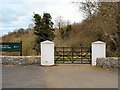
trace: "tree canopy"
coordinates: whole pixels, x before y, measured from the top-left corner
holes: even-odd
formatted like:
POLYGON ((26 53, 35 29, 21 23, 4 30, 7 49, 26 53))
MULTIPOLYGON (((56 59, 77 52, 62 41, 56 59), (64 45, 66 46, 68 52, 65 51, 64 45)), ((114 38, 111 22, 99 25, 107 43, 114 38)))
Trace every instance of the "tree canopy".
POLYGON ((34 47, 33 49, 35 49, 39 54, 40 48, 40 42, 47 40, 53 41, 51 40, 53 40, 55 36, 54 37, 53 23, 51 19, 52 19, 51 15, 48 13, 43 13, 43 16, 41 16, 38 14, 34 14, 33 19, 34 17, 34 25, 35 23, 34 29, 34 33, 36 36, 34 47))

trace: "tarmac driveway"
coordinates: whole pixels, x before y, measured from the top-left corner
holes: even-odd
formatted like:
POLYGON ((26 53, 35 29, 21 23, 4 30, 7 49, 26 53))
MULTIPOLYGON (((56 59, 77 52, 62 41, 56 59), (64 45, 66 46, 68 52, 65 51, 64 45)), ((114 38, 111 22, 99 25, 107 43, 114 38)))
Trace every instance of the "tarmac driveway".
POLYGON ((3 66, 2 69, 2 87, 5 88, 118 88, 118 73, 117 71, 113 71, 105 70, 93 67, 89 65, 75 64, 66 64, 62 65, 58 65, 49 67, 43 67, 38 65, 20 66, 3 66))
POLYGON ((6 66, 8 67, 4 66, 2 68, 2 88, 42 88, 46 87, 45 83, 46 84, 44 77, 45 76, 44 73, 44 68, 39 66, 29 65, 31 66, 6 66))

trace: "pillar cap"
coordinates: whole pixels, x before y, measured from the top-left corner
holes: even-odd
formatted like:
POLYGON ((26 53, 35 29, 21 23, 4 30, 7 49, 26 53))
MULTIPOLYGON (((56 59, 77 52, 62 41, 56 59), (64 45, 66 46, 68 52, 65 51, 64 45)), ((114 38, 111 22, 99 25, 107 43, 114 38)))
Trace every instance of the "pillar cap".
POLYGON ((40 43, 44 44, 55 44, 51 41, 47 40, 40 43))
POLYGON ((105 42, 100 41, 97 41, 93 42, 93 44, 105 44, 105 42))

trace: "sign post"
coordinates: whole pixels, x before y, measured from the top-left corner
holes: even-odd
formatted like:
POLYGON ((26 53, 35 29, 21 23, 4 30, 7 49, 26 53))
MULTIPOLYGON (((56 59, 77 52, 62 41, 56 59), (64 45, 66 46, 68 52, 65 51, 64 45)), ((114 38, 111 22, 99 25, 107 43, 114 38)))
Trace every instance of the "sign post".
POLYGON ((11 51, 20 52, 20 56, 22 56, 22 41, 21 41, 17 43, 12 42, 6 43, 7 42, 0 43, 0 51, 4 51, 8 52, 11 51))

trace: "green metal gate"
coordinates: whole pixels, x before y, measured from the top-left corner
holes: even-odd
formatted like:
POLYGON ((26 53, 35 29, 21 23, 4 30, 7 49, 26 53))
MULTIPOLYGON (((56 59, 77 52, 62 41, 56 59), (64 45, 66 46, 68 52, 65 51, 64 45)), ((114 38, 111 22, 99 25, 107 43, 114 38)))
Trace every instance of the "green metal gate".
POLYGON ((90 47, 86 47, 80 46, 82 47, 55 47, 55 63, 57 64, 61 64, 66 63, 69 64, 67 63, 81 64, 91 64, 91 48, 90 47))

